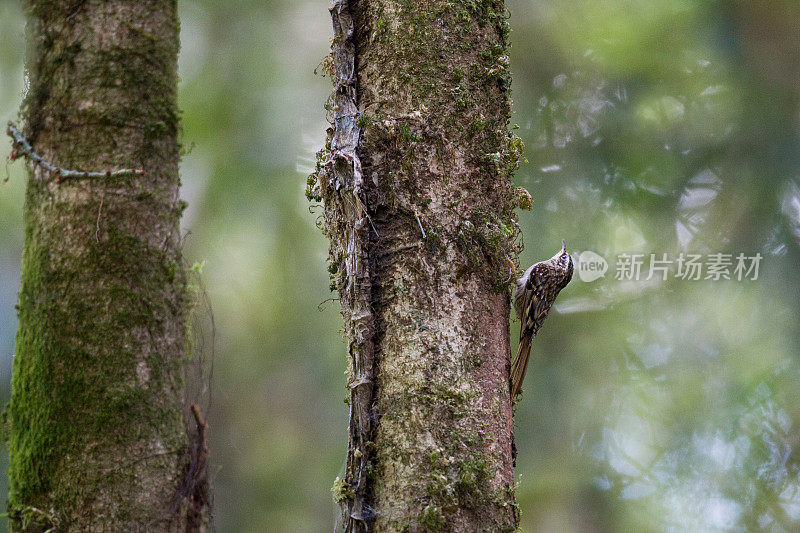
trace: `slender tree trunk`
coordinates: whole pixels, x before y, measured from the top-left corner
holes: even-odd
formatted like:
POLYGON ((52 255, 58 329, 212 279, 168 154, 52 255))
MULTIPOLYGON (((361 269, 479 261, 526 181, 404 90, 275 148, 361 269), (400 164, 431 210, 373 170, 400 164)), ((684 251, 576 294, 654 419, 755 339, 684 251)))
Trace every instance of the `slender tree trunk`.
POLYGON ((31 0, 27 6, 30 49, 28 61, 29 88, 24 106, 25 134, 39 155, 62 168, 90 171, 137 167, 147 174, 100 178, 71 178, 31 165, 24 212, 26 231, 10 415, 10 514, 14 531, 174 531, 198 527, 190 505, 183 503, 179 493, 190 459, 182 405, 186 293, 180 248, 179 220, 183 207, 178 195, 179 123, 176 100, 179 29, 175 0, 31 0))
POLYGON ((509 87, 506 16, 503 1, 335 0, 331 9, 335 34, 330 66, 334 72, 333 119, 327 146, 319 155, 318 171, 309 182, 309 197, 324 200, 332 277, 340 295, 350 356, 350 439, 345 477, 336 481, 333 492, 342 505, 346 531, 514 531, 518 520, 513 492, 512 413, 509 391, 509 259, 516 259, 514 208, 520 196, 509 181, 519 157, 520 141, 508 133, 509 87))

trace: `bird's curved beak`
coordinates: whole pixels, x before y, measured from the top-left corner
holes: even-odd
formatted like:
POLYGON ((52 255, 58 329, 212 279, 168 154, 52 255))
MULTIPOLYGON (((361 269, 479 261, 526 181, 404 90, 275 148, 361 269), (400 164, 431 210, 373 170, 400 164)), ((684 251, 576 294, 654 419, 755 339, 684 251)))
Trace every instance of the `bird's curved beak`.
POLYGON ((567 252, 566 249, 565 239, 562 239, 562 253, 566 253, 567 252))

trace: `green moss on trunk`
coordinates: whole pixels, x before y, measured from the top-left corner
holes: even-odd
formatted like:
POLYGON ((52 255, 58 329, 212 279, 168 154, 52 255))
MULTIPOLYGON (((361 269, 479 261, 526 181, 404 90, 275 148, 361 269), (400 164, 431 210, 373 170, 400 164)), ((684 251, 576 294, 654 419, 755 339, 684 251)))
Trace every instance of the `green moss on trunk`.
POLYGON ((62 167, 89 170, 142 167, 148 174, 119 179, 58 181, 40 168, 30 170, 25 210, 26 235, 19 306, 19 319, 10 408, 10 482, 9 511, 15 531, 176 531, 184 528, 185 507, 170 517, 169 508, 188 460, 182 403, 186 294, 180 254, 178 180, 178 115, 176 107, 178 28, 175 1, 41 1, 28 5, 30 89, 24 106, 25 134, 40 154, 62 167))
POLYGON ((520 193, 510 182, 523 146, 507 129, 510 110, 506 12, 501 0, 361 0, 354 2, 334 1, 336 87, 334 112, 335 128, 319 158, 318 171, 309 182, 308 197, 325 202, 325 232, 330 239, 331 278, 340 295, 350 348, 351 425, 347 469, 336 495, 343 504, 346 531, 514 531, 518 518, 513 494, 512 415, 508 382, 510 261, 515 260, 519 249, 514 209, 520 205, 520 193), (353 91, 358 113, 346 106, 353 91))

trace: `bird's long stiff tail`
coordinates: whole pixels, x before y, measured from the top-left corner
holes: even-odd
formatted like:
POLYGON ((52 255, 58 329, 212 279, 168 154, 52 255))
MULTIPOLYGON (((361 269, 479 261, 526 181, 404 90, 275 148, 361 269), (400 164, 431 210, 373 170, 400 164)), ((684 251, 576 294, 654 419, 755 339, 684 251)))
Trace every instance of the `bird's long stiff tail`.
POLYGON ((518 353, 512 365, 510 374, 511 378, 511 397, 512 401, 520 391, 525 375, 529 360, 531 346, 532 336, 528 336, 520 340, 518 353))

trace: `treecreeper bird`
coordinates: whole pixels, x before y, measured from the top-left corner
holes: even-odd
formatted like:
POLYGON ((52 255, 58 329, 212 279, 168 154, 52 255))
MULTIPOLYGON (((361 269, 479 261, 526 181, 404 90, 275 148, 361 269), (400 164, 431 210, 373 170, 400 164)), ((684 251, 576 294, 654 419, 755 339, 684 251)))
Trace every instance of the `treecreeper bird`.
POLYGON ((521 323, 519 350, 511 369, 511 398, 513 399, 519 392, 524 379, 529 359, 532 339, 535 337, 547 316, 554 301, 559 293, 571 280, 573 273, 573 260, 566 250, 566 244, 562 239, 562 249, 550 259, 536 263, 527 269, 522 276, 517 280, 515 296, 515 308, 521 323))

